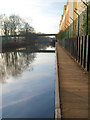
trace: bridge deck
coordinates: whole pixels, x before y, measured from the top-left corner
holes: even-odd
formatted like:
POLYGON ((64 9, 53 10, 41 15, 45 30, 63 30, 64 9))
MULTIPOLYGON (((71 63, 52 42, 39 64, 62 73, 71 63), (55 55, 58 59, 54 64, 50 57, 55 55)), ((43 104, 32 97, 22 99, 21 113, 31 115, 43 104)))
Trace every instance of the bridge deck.
POLYGON ((64 49, 65 48, 60 47, 57 43, 56 47, 57 45, 58 57, 59 70, 60 90, 60 94, 61 104, 62 118, 88 118, 88 75, 87 73, 85 74, 78 64, 75 62, 74 61, 71 57, 64 49))
MULTIPOLYGON (((23 34, 19 35, 7 35, 7 37, 21 37, 30 36, 32 34, 23 34)), ((56 36, 58 34, 34 34, 32 35, 41 36, 56 36)), ((6 37, 4 36, 0 36, 1 37, 6 37)))
MULTIPOLYGON (((45 53, 55 53, 55 50, 35 50, 32 52, 36 52, 45 53)), ((17 50, 15 51, 22 52, 27 51, 25 50, 17 50)))

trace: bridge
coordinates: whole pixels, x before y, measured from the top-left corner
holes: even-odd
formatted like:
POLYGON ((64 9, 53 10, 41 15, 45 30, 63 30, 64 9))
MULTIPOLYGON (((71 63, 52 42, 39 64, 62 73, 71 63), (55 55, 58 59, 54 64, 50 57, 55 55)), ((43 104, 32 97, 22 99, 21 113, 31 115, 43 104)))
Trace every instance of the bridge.
POLYGON ((35 34, 38 36, 56 36, 58 34, 35 34))
MULTIPOLYGON (((7 35, 8 38, 9 37, 20 37, 29 36, 32 34, 21 34, 19 35, 7 35)), ((58 34, 35 34, 33 33, 32 35, 41 36, 56 36, 58 34)), ((6 36, 0 36, 1 37, 6 37, 6 36)))

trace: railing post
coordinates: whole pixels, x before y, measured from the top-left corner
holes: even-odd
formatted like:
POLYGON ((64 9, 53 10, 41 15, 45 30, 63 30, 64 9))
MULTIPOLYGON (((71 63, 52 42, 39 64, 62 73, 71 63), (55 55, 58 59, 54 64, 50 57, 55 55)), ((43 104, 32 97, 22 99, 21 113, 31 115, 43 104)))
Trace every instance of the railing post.
POLYGON ((81 48, 81 65, 83 65, 83 35, 81 38, 82 43, 81 48))
POLYGON ((90 73, 90 35, 88 35, 88 70, 90 73))
POLYGON ((77 49, 77 62, 79 62, 79 37, 77 37, 77 46, 78 44, 77 49))
POLYGON ((86 70, 89 71, 89 45, 90 47, 89 43, 90 45, 89 39, 89 35, 87 35, 86 39, 87 37, 86 42, 86 70))
POLYGON ((81 36, 80 38, 80 65, 81 63, 81 36))
POLYGON ((80 63, 82 66, 82 37, 80 37, 80 63))
POLYGON ((82 67, 85 68, 85 36, 83 36, 83 52, 82 63, 82 67))
POLYGON ((78 40, 76 36, 75 40, 76 44, 75 49, 75 56, 77 62, 77 58, 78 46, 78 40))
POLYGON ((80 37, 78 37, 78 62, 80 62, 80 37))

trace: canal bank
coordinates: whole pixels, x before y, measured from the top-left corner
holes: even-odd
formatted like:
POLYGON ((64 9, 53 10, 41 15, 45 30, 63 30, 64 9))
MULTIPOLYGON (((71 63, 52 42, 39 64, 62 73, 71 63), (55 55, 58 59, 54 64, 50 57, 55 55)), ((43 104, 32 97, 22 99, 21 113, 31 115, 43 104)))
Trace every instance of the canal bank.
MULTIPOLYGON (((56 50, 58 58, 57 61, 58 65, 57 63, 58 69, 58 73, 59 77, 58 75, 59 82, 58 80, 59 92, 58 90, 59 94, 59 101, 61 112, 61 118, 88 118, 88 74, 84 72, 81 68, 72 58, 68 52, 57 43, 56 44, 56 50)), ((57 72, 57 69, 56 70, 57 72)), ((56 97, 55 98, 56 100, 56 97)))
POLYGON ((58 60, 58 56, 57 45, 56 47, 56 64, 55 68, 56 68, 55 81, 55 119, 61 119, 61 110, 60 101, 60 97, 59 84, 60 83, 59 80, 59 76, 60 78, 59 73, 59 67, 58 60))

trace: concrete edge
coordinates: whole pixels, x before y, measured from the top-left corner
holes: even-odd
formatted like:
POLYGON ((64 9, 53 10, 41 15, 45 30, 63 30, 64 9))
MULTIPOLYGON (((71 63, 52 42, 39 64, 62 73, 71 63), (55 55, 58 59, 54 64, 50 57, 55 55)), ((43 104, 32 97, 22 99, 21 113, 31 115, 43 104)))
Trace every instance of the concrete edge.
POLYGON ((58 63, 57 58, 58 60, 57 56, 58 58, 57 53, 57 48, 56 50, 56 72, 55 76, 56 74, 55 79, 55 120, 57 119, 61 120, 61 113, 60 102, 59 89, 59 78, 58 67, 58 63))

